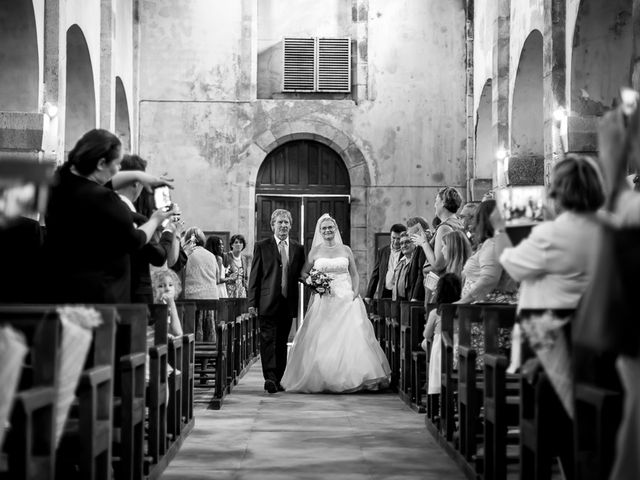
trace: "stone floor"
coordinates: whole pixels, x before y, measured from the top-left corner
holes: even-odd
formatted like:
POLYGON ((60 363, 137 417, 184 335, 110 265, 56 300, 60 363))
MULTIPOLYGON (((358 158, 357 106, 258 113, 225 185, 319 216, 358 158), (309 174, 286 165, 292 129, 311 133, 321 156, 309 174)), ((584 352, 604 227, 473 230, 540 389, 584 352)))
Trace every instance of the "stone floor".
POLYGON ((220 411, 202 409, 196 410, 196 426, 163 475, 163 480, 220 479, 248 480, 360 479, 430 479, 447 480, 464 478, 453 462, 438 446, 425 429, 423 417, 406 408, 394 393, 368 393, 339 395, 323 394, 314 395, 281 393, 270 395, 264 393, 260 363, 257 362, 226 399, 220 411))

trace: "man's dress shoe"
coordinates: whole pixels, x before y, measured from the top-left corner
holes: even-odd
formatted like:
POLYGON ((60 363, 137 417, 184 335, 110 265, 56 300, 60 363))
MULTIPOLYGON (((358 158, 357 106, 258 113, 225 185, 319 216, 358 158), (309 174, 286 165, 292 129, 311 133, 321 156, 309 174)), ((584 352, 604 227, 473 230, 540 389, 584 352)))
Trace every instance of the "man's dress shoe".
POLYGON ((271 394, 273 394, 277 392, 278 391, 276 382, 272 380, 266 380, 264 384, 264 390, 271 394))
POLYGON ((285 388, 279 383, 277 383, 277 391, 280 392, 284 392, 285 390, 285 388))

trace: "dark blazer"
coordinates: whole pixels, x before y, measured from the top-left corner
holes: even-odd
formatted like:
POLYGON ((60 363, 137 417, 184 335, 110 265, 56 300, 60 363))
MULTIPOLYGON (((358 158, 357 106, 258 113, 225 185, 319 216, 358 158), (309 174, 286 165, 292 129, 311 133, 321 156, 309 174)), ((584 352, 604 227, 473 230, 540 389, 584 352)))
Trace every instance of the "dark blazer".
MULTIPOLYGON (((271 316, 276 313, 281 293, 281 285, 282 269, 281 258, 274 237, 272 236, 267 239, 261 240, 255 244, 249 279, 248 294, 249 307, 258 308, 258 316, 271 316)), ((304 250, 302 246, 289 238, 289 261, 287 291, 287 303, 292 317, 297 316, 298 300, 298 282, 305 259, 304 250)))
POLYGON ((408 300, 414 299, 419 300, 424 300, 425 296, 423 277, 423 266, 426 260, 426 256, 423 249, 420 247, 416 247, 409 267, 409 271, 406 277, 407 285, 411 292, 407 299, 408 300))
POLYGON ((134 228, 130 210, 115 192, 106 187, 70 172, 66 164, 59 170, 57 181, 50 191, 46 217, 47 232, 44 248, 50 290, 46 301, 61 303, 130 303, 130 253, 140 249, 147 241, 144 231, 134 228))
POLYGON ((374 298, 378 299, 382 298, 382 293, 385 287, 385 280, 387 272, 390 253, 390 246, 385 246, 378 250, 373 271, 372 271, 366 293, 366 298, 374 298))

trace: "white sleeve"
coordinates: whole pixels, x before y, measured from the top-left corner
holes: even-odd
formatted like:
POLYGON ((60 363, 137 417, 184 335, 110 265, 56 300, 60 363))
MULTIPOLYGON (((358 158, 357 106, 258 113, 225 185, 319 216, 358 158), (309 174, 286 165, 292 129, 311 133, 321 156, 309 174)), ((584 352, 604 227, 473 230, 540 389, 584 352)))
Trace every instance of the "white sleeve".
POLYGON ((524 239, 521 243, 514 247, 505 249, 502 253, 499 260, 503 267, 512 278, 519 282, 524 279, 538 277, 544 274, 548 271, 547 265, 549 249, 551 244, 549 239, 551 234, 551 230, 548 225, 541 225, 534 228, 528 238, 524 239))

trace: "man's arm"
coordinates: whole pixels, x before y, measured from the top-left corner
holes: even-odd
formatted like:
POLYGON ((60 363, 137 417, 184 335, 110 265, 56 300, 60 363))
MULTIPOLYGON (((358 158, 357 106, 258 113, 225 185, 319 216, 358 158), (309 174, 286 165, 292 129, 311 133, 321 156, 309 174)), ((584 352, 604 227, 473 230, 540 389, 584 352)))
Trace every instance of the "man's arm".
POLYGON ((366 294, 366 298, 369 299, 373 298, 377 288, 379 276, 380 263, 384 248, 380 248, 376 253, 376 258, 374 268, 371 275, 367 289, 366 294))

